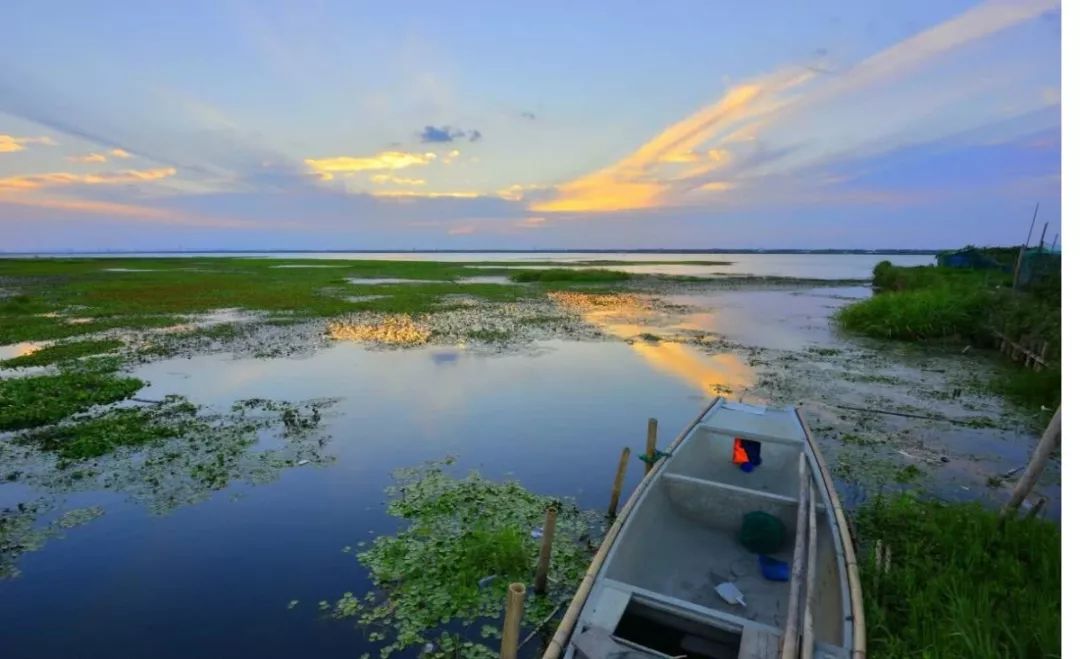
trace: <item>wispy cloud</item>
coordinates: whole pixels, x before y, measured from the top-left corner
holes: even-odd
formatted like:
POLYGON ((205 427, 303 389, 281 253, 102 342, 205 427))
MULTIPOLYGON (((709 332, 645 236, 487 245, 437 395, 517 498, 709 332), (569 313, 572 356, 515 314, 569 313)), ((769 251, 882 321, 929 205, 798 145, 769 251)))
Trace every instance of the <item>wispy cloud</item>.
POLYGON ((377 174, 370 177, 370 181, 377 184, 392 184, 399 185, 422 186, 426 184, 425 179, 401 177, 388 174, 377 174))
POLYGON ((20 191, 56 187, 83 185, 115 185, 150 182, 176 175, 176 169, 170 167, 139 170, 128 170, 91 174, 83 174, 68 172, 57 172, 14 176, 0 179, 0 191, 20 191))
MULTIPOLYGON (((709 203, 746 187, 770 188, 770 182, 836 159, 851 158, 921 140, 939 139, 971 127, 937 119, 929 129, 918 122, 936 119, 927 113, 956 108, 968 109, 974 96, 989 86, 1001 93, 1008 92, 1007 76, 971 81, 957 77, 935 79, 930 83, 879 89, 942 60, 945 56, 1058 7, 1058 0, 1031 0, 1027 2, 991 0, 875 54, 850 68, 833 73, 815 67, 795 66, 732 87, 717 101, 668 127, 625 158, 559 186, 554 198, 533 202, 531 209, 543 212, 609 212, 709 203), (856 108, 868 100, 894 104, 878 115, 857 114, 856 108)), ((1002 120, 1005 110, 993 117, 987 109, 983 114, 966 112, 965 120, 984 124, 1002 120)), ((1054 95, 1043 94, 1032 102, 1043 102, 1054 95)))
POLYGON ((0 134, 0 153, 8 153, 21 151, 25 149, 26 145, 35 144, 40 145, 55 146, 57 143, 51 138, 46 136, 30 137, 20 137, 4 134, 0 134))
POLYGON ((364 171, 397 170, 409 167, 426 165, 437 158, 437 154, 431 152, 419 153, 413 153, 398 151, 384 151, 371 156, 340 156, 325 158, 311 158, 304 161, 313 172, 317 174, 325 180, 330 180, 336 174, 354 173, 364 171))
POLYGON ((81 155, 67 156, 66 159, 71 162, 87 164, 104 163, 109 159, 104 154, 98 153, 88 153, 90 154, 81 155))
POLYGON ((447 125, 439 127, 431 125, 426 125, 423 130, 419 132, 420 141, 426 143, 448 143, 460 139, 464 139, 470 142, 474 142, 479 141, 482 137, 480 131, 474 129, 466 130, 447 125))
POLYGON ((280 228, 301 227, 300 223, 290 222, 268 222, 206 215, 174 209, 127 203, 95 200, 15 195, 0 195, 0 208, 9 205, 54 211, 60 211, 59 217, 78 218, 88 216, 96 216, 113 220, 118 218, 137 223, 158 224, 203 227, 249 229, 273 227, 280 228))
POLYGON ((483 196, 480 192, 464 191, 430 192, 426 191, 406 190, 373 190, 369 194, 378 197, 401 198, 429 198, 427 199, 448 198, 475 199, 483 196))

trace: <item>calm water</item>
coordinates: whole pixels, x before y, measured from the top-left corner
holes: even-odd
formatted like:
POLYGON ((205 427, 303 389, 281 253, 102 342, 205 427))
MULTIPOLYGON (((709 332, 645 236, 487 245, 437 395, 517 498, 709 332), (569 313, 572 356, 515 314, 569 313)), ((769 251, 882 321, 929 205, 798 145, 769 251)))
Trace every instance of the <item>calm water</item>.
MULTIPOLYGON (((659 418, 662 443, 668 443, 706 401, 705 393, 676 373, 654 368, 623 343, 547 343, 528 354, 488 356, 445 348, 405 351, 369 351, 344 343, 305 359, 257 360, 206 356, 155 363, 136 374, 153 383, 141 397, 180 393, 199 403, 224 409, 240 398, 265 397, 299 400, 327 396, 343 398, 328 421, 334 439, 328 449, 334 464, 287 469, 278 481, 262 486, 234 485, 204 502, 158 517, 114 497, 81 496, 70 505, 107 504, 105 516, 22 558, 22 577, 0 583, 0 643, 5 657, 212 656, 295 657, 299 656, 356 657, 366 649, 363 637, 347 624, 321 620, 314 605, 319 600, 367 589, 362 570, 342 547, 390 530, 382 494, 391 469, 453 454, 463 465, 494 477, 513 476, 537 492, 577 496, 584 506, 603 507, 620 447, 642 445, 647 415, 659 418), (285 610, 290 599, 302 600, 294 610, 285 610)), ((642 472, 636 464, 630 475, 636 483, 642 472)))
MULTIPOLYGON (((331 438, 322 451, 329 462, 285 468, 276 480, 264 484, 233 483, 207 500, 159 516, 124 495, 102 491, 68 495, 63 508, 103 505, 105 515, 22 557, 20 577, 0 582, 0 645, 3 657, 189 657, 193 656, 356 657, 372 648, 350 624, 320 618, 315 603, 368 589, 363 570, 343 547, 393 530, 396 521, 386 516, 384 494, 391 470, 455 454, 460 469, 478 469, 490 478, 514 477, 536 492, 576 497, 584 507, 603 508, 619 452, 624 445, 640 449, 648 416, 659 419, 661 445, 666 445, 708 400, 713 383, 737 389, 754 381, 755 370, 733 354, 706 355, 688 344, 550 341, 520 352, 502 354, 444 347, 407 350, 368 350, 346 342, 301 358, 237 359, 219 355, 162 361, 140 367, 135 375, 152 383, 138 395, 149 399, 177 393, 211 409, 226 410, 235 400, 257 397, 298 401, 324 397, 340 398, 324 419, 331 438), (288 611, 290 599, 301 603, 288 611)), ((870 293, 866 286, 791 291, 737 291, 672 299, 708 308, 681 319, 682 327, 717 331, 740 343, 787 349, 842 343, 827 322, 834 308, 870 293)), ((615 323, 597 314, 586 318, 616 337, 631 337, 648 328, 615 323)), ((34 498, 21 483, 0 484, 0 506, 34 498)), ((632 465, 626 492, 641 479, 641 464, 632 465)))
POLYGON ((934 263, 934 257, 929 255, 823 254, 722 254, 574 253, 429 253, 401 252, 271 253, 237 254, 206 252, 200 253, 166 254, 145 253, 135 254, 88 254, 50 255, 58 258, 62 256, 131 258, 173 256, 191 257, 224 256, 315 259, 335 260, 354 259, 415 260, 457 262, 486 261, 519 262, 524 267, 535 261, 554 261, 571 266, 582 261, 703 261, 732 262, 724 265, 661 265, 652 264, 608 266, 592 265, 587 267, 607 267, 639 273, 704 276, 723 275, 775 276, 828 279, 869 279, 874 265, 886 259, 899 266, 928 265, 934 263))

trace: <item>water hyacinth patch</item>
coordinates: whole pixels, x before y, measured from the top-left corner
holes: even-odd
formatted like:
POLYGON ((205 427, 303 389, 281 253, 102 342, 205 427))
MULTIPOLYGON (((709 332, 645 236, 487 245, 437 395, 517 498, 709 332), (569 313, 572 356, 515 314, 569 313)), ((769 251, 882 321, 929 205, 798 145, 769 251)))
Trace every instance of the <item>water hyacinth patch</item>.
POLYGON ((600 517, 581 510, 567 500, 556 501, 530 492, 517 483, 488 481, 474 472, 460 479, 447 474, 450 460, 395 472, 395 484, 389 488, 389 513, 408 522, 398 534, 377 538, 371 547, 356 554, 360 563, 369 569, 376 589, 360 598, 348 592, 333 604, 324 601, 321 606, 337 617, 353 619, 369 630, 369 641, 382 642, 381 657, 428 643, 433 656, 494 656, 496 641, 484 641, 497 637, 508 585, 513 582, 531 584, 540 548, 531 531, 542 524, 546 508, 554 503, 559 509, 547 594, 527 594, 523 627, 535 627, 575 591, 591 558, 590 539, 600 523, 600 517))

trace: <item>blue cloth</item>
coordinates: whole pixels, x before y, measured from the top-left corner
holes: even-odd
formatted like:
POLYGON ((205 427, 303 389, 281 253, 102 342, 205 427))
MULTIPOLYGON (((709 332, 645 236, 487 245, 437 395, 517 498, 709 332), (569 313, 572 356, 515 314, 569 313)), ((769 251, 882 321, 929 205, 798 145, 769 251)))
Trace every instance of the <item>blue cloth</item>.
POLYGON ((759 564, 763 577, 768 580, 786 582, 790 580, 790 567, 786 562, 772 558, 763 554, 759 555, 759 564))

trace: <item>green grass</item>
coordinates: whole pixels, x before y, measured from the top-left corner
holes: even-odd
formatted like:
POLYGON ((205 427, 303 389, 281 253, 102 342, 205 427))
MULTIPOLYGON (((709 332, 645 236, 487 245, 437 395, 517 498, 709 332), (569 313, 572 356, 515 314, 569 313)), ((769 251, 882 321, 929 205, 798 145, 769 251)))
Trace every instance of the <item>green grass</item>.
POLYGON ((36 427, 57 422, 71 415, 82 412, 96 405, 111 403, 133 396, 144 384, 141 380, 93 371, 68 371, 60 374, 0 379, 0 430, 15 430, 36 427))
POLYGON ((96 341, 80 341, 60 344, 41 349, 35 352, 6 360, 0 362, 0 366, 8 368, 39 366, 61 363, 88 356, 113 351, 123 346, 123 342, 118 340, 100 340, 96 341))
POLYGON ((1011 275, 993 270, 982 270, 960 269, 931 266, 897 267, 885 260, 875 265, 872 282, 874 287, 888 291, 904 291, 944 286, 957 287, 975 287, 982 288, 1007 285, 1011 282, 1011 275))
POLYGON ((546 290, 584 283, 618 282, 631 277, 627 273, 608 270, 555 268, 532 271, 510 270, 506 263, 490 262, 484 273, 507 275, 517 281, 540 281, 548 288, 482 284, 456 283, 457 279, 477 275, 474 264, 416 261, 220 258, 173 258, 0 259, 0 280, 17 294, 0 302, 0 345, 19 341, 60 339, 116 328, 140 329, 177 324, 183 316, 227 308, 289 314, 292 320, 333 317, 364 310, 412 314, 435 311, 446 295, 465 294, 487 301, 506 302, 542 296, 546 290), (421 283, 367 285, 350 283, 349 278, 399 278, 426 281, 421 283), (383 295, 375 300, 349 301, 350 296, 383 295), (135 272, 109 271, 120 268, 146 270, 135 272), (330 266, 334 267, 282 267, 278 266, 330 266))
POLYGON ((926 266, 899 268, 884 260, 874 268, 874 284, 879 290, 873 297, 842 308, 835 317, 845 330, 877 338, 912 341, 957 340, 987 348, 997 347, 997 331, 1029 347, 1033 352, 1041 353, 1045 344, 1045 356, 1051 367, 1038 372, 1008 362, 989 386, 991 390, 1032 411, 1035 421, 1046 421, 1060 400, 1061 288, 1060 276, 1048 276, 1025 290, 1012 290, 1010 274, 991 270, 952 269, 926 266))
POLYGON ((1060 366, 1038 371, 1010 363, 1000 370, 998 375, 990 381, 990 389, 1019 405, 1035 412, 1042 424, 1048 423, 1055 409, 1061 402, 1061 375, 1060 366))
POLYGON ((156 409, 126 408, 113 410, 94 418, 82 420, 75 423, 46 429, 23 437, 21 441, 34 443, 66 460, 81 460, 102 456, 122 446, 136 446, 155 440, 176 436, 179 430, 175 424, 161 424, 156 409))
POLYGON ((970 338, 985 322, 989 293, 981 289, 934 287, 930 288, 880 293, 868 299, 842 308, 836 316, 840 324, 846 330, 873 337, 914 341, 944 338, 970 338))
POLYGON ((625 281, 631 278, 631 274, 621 271, 590 268, 583 269, 561 268, 553 268, 549 269, 539 269, 521 270, 510 274, 510 280, 520 283, 537 282, 544 282, 607 283, 625 281))
POLYGON ((1061 606, 1061 535, 1059 527, 1046 521, 1009 518, 999 527, 999 515, 976 504, 944 504, 903 497, 876 500, 859 511, 860 566, 869 641, 868 657, 1060 657, 1061 606), (877 561, 875 547, 879 540, 890 556, 887 572, 877 561))

